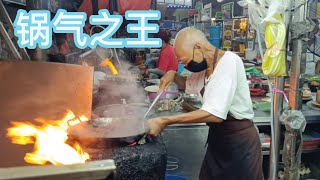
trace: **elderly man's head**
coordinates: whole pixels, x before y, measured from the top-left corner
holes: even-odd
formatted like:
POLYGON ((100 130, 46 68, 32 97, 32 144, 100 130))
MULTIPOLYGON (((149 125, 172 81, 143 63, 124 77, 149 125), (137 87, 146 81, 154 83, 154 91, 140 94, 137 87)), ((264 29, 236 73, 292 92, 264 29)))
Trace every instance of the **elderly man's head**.
POLYGON ((204 54, 206 50, 208 50, 213 47, 208 41, 204 34, 199 30, 194 28, 188 27, 189 28, 185 28, 178 32, 176 36, 174 45, 175 49, 175 52, 179 60, 185 64, 188 64, 192 59, 197 62, 201 62, 204 58, 204 54))

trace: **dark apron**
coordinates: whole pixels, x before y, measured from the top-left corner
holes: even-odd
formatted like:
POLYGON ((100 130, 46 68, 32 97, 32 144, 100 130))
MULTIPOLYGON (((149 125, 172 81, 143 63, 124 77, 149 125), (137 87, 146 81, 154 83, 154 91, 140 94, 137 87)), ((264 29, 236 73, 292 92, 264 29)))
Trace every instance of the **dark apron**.
POLYGON ((226 120, 221 123, 208 123, 209 127, 209 131, 207 143, 208 143, 207 151, 204 159, 202 165, 199 178, 201 180, 262 180, 263 178, 262 164, 261 147, 260 139, 252 121, 248 120, 237 120, 229 115, 226 120))

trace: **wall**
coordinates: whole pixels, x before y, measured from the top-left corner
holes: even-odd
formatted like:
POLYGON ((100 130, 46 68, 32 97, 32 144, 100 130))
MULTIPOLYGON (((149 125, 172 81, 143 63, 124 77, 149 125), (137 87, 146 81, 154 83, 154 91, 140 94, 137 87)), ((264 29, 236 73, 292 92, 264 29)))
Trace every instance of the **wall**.
POLYGON ((176 9, 170 8, 166 9, 161 15, 163 20, 166 16, 168 20, 172 20, 179 21, 185 18, 186 18, 190 17, 188 15, 188 9, 176 9))
POLYGON ((176 12, 175 10, 174 15, 176 19, 176 21, 179 21, 185 18, 188 18, 189 17, 188 12, 188 10, 187 9, 176 9, 176 12))

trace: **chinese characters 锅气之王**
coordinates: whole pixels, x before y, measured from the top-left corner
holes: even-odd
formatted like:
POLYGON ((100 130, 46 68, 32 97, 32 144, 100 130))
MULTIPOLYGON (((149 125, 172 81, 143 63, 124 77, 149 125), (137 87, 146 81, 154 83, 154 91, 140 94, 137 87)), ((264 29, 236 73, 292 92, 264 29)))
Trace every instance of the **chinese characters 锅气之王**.
POLYGON ((156 48, 161 47, 162 43, 161 39, 157 38, 148 38, 148 34, 152 33, 156 33, 160 30, 158 24, 154 24, 147 22, 150 20, 159 20, 161 16, 160 11, 152 10, 133 10, 125 12, 125 18, 128 20, 136 20, 138 24, 128 24, 127 29, 127 33, 137 33, 139 38, 111 38, 118 30, 123 22, 123 17, 120 15, 111 15, 107 9, 99 10, 99 14, 90 16, 89 21, 91 25, 105 25, 106 27, 102 32, 92 35, 91 37, 83 32, 83 29, 88 16, 83 12, 68 12, 62 9, 59 9, 54 17, 50 22, 51 16, 50 11, 44 10, 32 10, 28 12, 24 10, 18 10, 14 25, 14 33, 18 38, 18 44, 20 48, 24 48, 35 49, 37 46, 42 49, 48 49, 52 44, 52 33, 72 33, 74 38, 75 45, 79 48, 83 49, 89 47, 94 49, 97 45, 106 48, 121 48, 125 47, 130 48, 156 48))

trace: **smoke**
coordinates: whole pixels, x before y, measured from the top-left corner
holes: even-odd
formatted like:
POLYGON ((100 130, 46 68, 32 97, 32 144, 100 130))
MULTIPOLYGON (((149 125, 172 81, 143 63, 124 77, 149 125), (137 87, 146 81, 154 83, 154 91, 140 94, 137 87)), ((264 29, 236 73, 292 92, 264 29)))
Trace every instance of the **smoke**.
POLYGON ((115 55, 111 60, 114 65, 118 70, 119 74, 117 75, 112 75, 111 71, 108 69, 103 73, 106 73, 103 79, 101 77, 101 72, 99 78, 99 87, 98 94, 96 100, 99 103, 93 103, 98 107, 106 105, 115 104, 121 104, 125 101, 127 104, 136 103, 144 103, 147 98, 147 94, 146 94, 142 85, 138 80, 137 76, 138 77, 140 72, 137 67, 133 68, 132 69, 133 65, 127 60, 123 54, 119 54, 119 62, 118 62, 115 55), (120 61, 121 65, 119 63, 120 61))
POLYGON ((139 68, 131 64, 127 59, 123 51, 119 50, 117 56, 114 51, 106 48, 104 52, 101 48, 97 51, 92 53, 84 59, 82 60, 95 69, 94 78, 93 105, 92 120, 98 120, 97 123, 99 127, 90 127, 88 131, 79 130, 78 132, 82 134, 91 133, 95 136, 110 137, 127 137, 142 134, 146 132, 144 124, 144 115, 149 107, 145 102, 148 98, 142 84, 139 80, 140 72, 139 68), (118 75, 113 75, 111 71, 108 67, 100 67, 101 62, 109 58, 118 71, 118 75))

